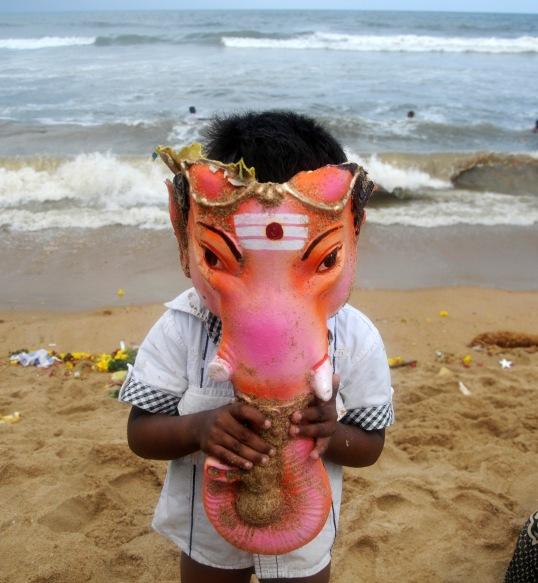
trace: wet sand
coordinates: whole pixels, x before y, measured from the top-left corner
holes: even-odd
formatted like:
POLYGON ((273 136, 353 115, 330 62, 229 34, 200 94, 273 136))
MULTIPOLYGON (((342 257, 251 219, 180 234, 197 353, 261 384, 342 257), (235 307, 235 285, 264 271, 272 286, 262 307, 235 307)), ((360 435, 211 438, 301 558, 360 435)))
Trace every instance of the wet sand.
MULTIPOLYGON (((3 274, 0 290, 0 308, 70 310, 89 309, 104 305, 115 306, 167 301, 191 285, 180 271, 175 241, 169 231, 154 231, 121 227, 108 227, 94 230, 79 230, 0 233, 0 245, 4 251, 0 257, 0 270, 3 274), (125 288, 126 294, 122 300, 115 295, 118 288, 125 288)), ((462 226, 431 229, 372 225, 367 223, 361 233, 356 285, 369 289, 412 289, 447 286, 477 286, 516 290, 538 290, 538 271, 536 267, 536 251, 538 247, 538 229, 531 227, 480 227, 462 226)))

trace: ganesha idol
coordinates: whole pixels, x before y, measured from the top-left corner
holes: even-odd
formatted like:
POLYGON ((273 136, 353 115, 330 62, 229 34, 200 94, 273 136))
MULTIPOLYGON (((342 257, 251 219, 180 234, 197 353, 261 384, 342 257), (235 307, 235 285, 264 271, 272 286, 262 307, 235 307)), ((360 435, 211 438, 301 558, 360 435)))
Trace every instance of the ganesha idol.
POLYGON ((259 433, 278 453, 266 464, 245 472, 207 456, 204 469, 203 498, 207 516, 221 536, 240 549, 267 555, 284 554, 308 543, 318 534, 326 522, 331 505, 331 487, 322 461, 309 455, 315 446, 311 438, 288 437, 288 417, 315 399, 331 400, 333 367, 328 355, 328 319, 347 301, 354 276, 358 232, 364 215, 363 208, 374 186, 362 168, 352 163, 325 166, 315 170, 299 172, 286 183, 257 183, 254 170, 243 163, 227 164, 205 158, 201 146, 196 143, 178 152, 163 146, 155 151, 174 173, 174 181, 167 181, 171 199, 171 216, 179 243, 182 267, 210 311, 222 319, 222 336, 218 351, 207 370, 214 381, 232 381, 236 399, 249 403, 271 419, 271 427, 259 433))

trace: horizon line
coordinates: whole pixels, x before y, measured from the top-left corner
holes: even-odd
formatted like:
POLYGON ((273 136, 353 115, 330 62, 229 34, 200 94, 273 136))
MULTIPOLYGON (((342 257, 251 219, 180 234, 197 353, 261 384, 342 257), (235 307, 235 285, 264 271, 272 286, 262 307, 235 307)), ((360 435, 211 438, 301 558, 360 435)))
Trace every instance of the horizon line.
POLYGON ((401 9, 379 8, 375 9, 365 8, 295 8, 291 7, 269 8, 199 8, 186 10, 181 8, 164 8, 153 7, 149 8, 126 8, 122 9, 114 8, 93 8, 59 9, 51 8, 47 10, 38 9, 16 10, 0 8, 0 14, 23 14, 34 13, 38 14, 57 13, 126 12, 223 12, 227 11, 242 12, 290 12, 294 11, 307 12, 382 12, 405 13, 439 13, 462 14, 492 14, 523 15, 534 16, 538 15, 538 10, 534 12, 518 11, 520 12, 506 11, 474 10, 448 10, 438 9, 434 10, 422 9, 401 9))

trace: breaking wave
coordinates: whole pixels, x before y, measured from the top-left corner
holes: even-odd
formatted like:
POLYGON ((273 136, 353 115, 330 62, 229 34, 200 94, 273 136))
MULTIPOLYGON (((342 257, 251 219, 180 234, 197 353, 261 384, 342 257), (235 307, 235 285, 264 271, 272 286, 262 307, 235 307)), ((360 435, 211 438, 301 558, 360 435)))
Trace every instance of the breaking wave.
POLYGON ((287 39, 263 38, 254 38, 250 36, 222 36, 222 42, 226 47, 235 48, 294 49, 299 50, 318 49, 346 51, 373 52, 439 52, 462 53, 538 53, 538 37, 530 36, 522 36, 517 38, 485 37, 450 37, 419 35, 353 35, 316 32, 312 34, 299 36, 287 39))
MULTIPOLYGON (((538 221, 537 157, 520 155, 498 155, 440 154, 436 155, 398 154, 363 156, 348 152, 349 158, 363 165, 380 188, 373 196, 368 211, 368 220, 373 223, 430 227, 459 224, 488 225, 532 225, 538 221), (513 184, 522 184, 519 194, 512 190, 513 184)), ((33 231, 52 228, 97 228, 109 225, 132 226, 147 229, 168 229, 167 193, 162 181, 171 176, 163 164, 140 157, 123 157, 98 152, 69 158, 0 158, 0 229, 33 231)))
POLYGON ((45 36, 47 37, 35 38, 16 38, 0 39, 0 49, 23 50, 31 50, 82 45, 92 45, 96 41, 95 37, 61 37, 45 36))
POLYGON ((454 37, 423 35, 356 35, 306 31, 298 34, 270 33, 253 30, 235 31, 231 30, 224 32, 205 32, 189 33, 181 36, 128 34, 92 36, 74 36, 66 37, 48 36, 37 38, 14 38, 0 39, 0 49, 31 50, 82 45, 93 45, 98 47, 158 44, 222 44, 229 48, 241 48, 350 51, 365 52, 436 52, 459 53, 489 53, 493 54, 538 53, 538 36, 522 36, 514 38, 494 37, 454 37))

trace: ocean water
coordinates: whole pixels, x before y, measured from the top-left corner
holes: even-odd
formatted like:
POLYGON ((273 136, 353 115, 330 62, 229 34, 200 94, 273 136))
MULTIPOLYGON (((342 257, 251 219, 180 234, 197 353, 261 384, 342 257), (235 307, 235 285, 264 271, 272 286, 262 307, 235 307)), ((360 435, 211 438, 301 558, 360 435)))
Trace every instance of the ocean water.
POLYGON ((149 158, 156 144, 182 145, 200 138, 211 115, 257 109, 292 109, 316 117, 345 145, 349 158, 363 163, 379 186, 368 215, 371 222, 429 227, 462 223, 482 225, 532 225, 538 222, 538 134, 531 131, 538 116, 538 15, 472 14, 333 11, 84 12, 0 15, 0 228, 21 230, 122 225, 167 229, 166 194, 162 184, 168 170, 149 158), (187 114, 190 105, 197 106, 197 116, 187 114))

